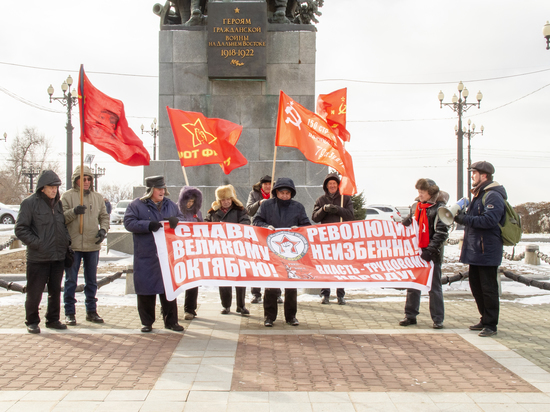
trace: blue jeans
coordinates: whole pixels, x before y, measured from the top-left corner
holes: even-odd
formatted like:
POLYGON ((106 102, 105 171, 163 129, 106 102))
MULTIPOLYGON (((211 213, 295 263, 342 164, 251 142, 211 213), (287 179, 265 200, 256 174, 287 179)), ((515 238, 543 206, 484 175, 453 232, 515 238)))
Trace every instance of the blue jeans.
POLYGON ((83 264, 85 283, 84 291, 85 297, 86 313, 97 311, 96 298, 97 288, 97 269, 99 257, 99 251, 83 252, 79 251, 75 251, 75 259, 72 267, 65 269, 64 299, 65 315, 76 314, 75 305, 77 301, 75 297, 75 293, 77 285, 78 276, 81 260, 83 260, 83 264))

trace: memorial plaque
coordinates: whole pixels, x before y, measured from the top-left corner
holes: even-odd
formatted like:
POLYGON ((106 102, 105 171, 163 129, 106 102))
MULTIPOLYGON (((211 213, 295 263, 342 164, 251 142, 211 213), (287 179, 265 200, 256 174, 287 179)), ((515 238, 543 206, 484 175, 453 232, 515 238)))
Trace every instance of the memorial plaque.
POLYGON ((266 71, 267 6, 265 2, 209 2, 208 9, 208 77, 218 79, 240 78, 249 79, 266 79, 266 71))

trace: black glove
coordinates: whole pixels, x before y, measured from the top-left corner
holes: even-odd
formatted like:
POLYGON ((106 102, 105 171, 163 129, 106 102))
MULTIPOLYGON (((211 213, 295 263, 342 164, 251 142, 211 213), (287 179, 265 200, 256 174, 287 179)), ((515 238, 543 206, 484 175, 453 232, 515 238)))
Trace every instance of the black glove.
POLYGON ((402 225, 407 227, 411 225, 412 221, 411 217, 409 216, 400 223, 404 224, 402 225))
POLYGON ((104 240, 106 237, 106 231, 104 229, 100 229, 97 234, 95 237, 100 239, 95 243, 97 244, 101 244, 104 240))
POLYGON ((179 221, 177 217, 173 216, 173 217, 168 218, 170 228, 173 229, 175 229, 179 221))
POLYGON ((76 215, 80 215, 85 214, 85 210, 87 209, 87 206, 83 205, 79 205, 74 208, 74 212, 76 215))
POLYGON ((465 217, 466 216, 465 213, 460 213, 455 216, 454 221, 461 225, 464 225, 465 217))
POLYGON ((429 262, 433 260, 432 254, 425 248, 423 248, 421 254, 421 258, 427 262, 429 262))
POLYGON ((160 222, 156 221, 151 221, 148 228, 150 232, 155 232, 160 229, 163 225, 160 222))
POLYGON ((338 212, 338 207, 334 205, 330 204, 326 204, 325 206, 324 204, 323 210, 327 213, 334 214, 338 212))

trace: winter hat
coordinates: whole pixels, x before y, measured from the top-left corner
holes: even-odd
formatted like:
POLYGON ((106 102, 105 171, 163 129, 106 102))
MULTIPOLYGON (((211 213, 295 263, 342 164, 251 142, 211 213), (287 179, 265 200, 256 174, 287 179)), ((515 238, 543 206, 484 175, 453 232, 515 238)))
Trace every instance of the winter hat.
POLYGON ((148 199, 152 197, 154 187, 155 188, 165 188, 165 196, 169 196, 170 194, 165 183, 165 180, 163 176, 153 176, 145 178, 145 184, 147 188, 144 196, 139 199, 143 201, 148 199))
POLYGON ((420 178, 416 183, 415 187, 418 191, 419 190, 427 191, 431 198, 441 190, 439 188, 436 183, 432 179, 426 178, 420 178))
POLYGON ((227 199, 231 199, 235 205, 241 207, 244 205, 237 198, 235 189, 230 183, 229 185, 221 186, 216 189, 215 193, 216 197, 216 201, 212 202, 212 209, 216 210, 220 209, 221 205, 221 200, 227 199))

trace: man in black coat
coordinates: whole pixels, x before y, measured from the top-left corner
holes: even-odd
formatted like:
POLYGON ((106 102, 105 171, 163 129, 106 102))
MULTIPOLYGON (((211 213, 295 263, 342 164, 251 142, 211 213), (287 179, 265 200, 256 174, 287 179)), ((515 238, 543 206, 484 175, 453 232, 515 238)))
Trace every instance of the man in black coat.
MULTIPOLYGON (((290 178, 279 178, 276 182, 272 190, 273 198, 262 203, 256 216, 253 223, 254 226, 266 227, 272 230, 279 228, 293 228, 311 225, 306 213, 304 206, 300 203, 291 199, 296 196, 296 191, 294 183, 290 178)), ((264 298, 264 314, 265 318, 264 325, 271 328, 277 317, 277 289, 271 288, 266 288, 264 298)), ((299 322, 296 317, 297 309, 297 289, 293 288, 285 288, 284 311, 286 322, 293 326, 298 326, 299 322)))
POLYGON ((39 322, 40 324, 39 307, 46 284, 48 287, 48 300, 46 316, 46 327, 54 329, 67 329, 66 325, 60 322, 60 297, 65 258, 70 242, 70 237, 66 227, 63 209, 60 200, 59 188, 61 181, 57 174, 50 170, 45 170, 40 174, 37 184, 36 192, 22 201, 15 228, 15 234, 27 247, 27 266, 26 270, 27 286, 27 291, 25 304, 27 329, 29 333, 40 333, 39 322))
MULTIPOLYGON (((323 183, 323 188, 326 194, 321 196, 316 200, 313 211, 312 218, 313 222, 324 224, 341 222, 354 220, 354 214, 353 203, 351 200, 351 196, 347 195, 342 196, 339 191, 340 178, 337 173, 329 173, 326 177, 323 183)), ((330 288, 321 288, 322 304, 329 304, 330 288)), ((344 288, 337 288, 337 295, 338 302, 341 306, 345 304, 345 292, 344 288)))
MULTIPOLYGON (((431 287, 429 294, 429 307, 434 329, 443 329, 444 313, 444 304, 441 280, 444 243, 448 236, 448 227, 437 217, 439 208, 446 205, 450 195, 440 189, 432 179, 422 179, 418 180, 415 186, 419 195, 412 207, 410 216, 402 222, 404 226, 409 226, 414 218, 419 223, 419 246, 422 250, 421 258, 428 262, 433 261, 434 266, 433 271, 431 287)), ((416 318, 419 313, 421 292, 415 289, 408 289, 405 307, 405 318, 399 322, 399 326, 407 326, 417 324, 416 318)))

